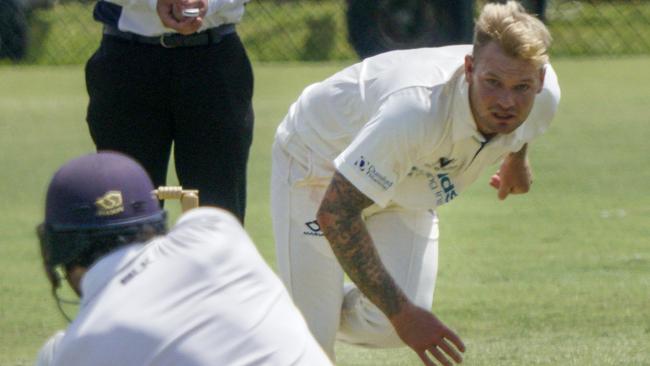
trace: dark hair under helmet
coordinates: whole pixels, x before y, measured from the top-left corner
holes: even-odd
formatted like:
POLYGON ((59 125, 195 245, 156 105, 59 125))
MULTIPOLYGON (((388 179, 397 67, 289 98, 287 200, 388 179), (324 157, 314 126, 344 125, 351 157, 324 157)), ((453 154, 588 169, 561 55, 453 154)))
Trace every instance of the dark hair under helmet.
POLYGON ((117 233, 122 229, 147 223, 164 222, 165 215, 153 193, 154 187, 148 175, 138 163, 125 155, 113 152, 101 152, 83 156, 69 161, 54 174, 47 192, 42 243, 45 259, 49 266, 64 264, 89 245, 88 237, 90 233, 112 232, 117 233))

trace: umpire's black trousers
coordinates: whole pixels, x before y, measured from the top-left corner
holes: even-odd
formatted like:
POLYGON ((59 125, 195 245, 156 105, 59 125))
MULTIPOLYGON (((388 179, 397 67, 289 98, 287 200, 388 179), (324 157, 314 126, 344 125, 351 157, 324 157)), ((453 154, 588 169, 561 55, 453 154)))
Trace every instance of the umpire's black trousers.
POLYGON ((249 59, 237 34, 231 33, 223 37, 220 42, 202 46, 170 48, 104 35, 100 47, 86 64, 86 81, 89 100, 87 120, 91 136, 98 150, 116 150, 130 155, 140 162, 148 172, 156 186, 165 185, 171 148, 173 148, 176 171, 180 183, 184 188, 200 190, 201 205, 216 205, 231 211, 243 222, 246 203, 246 168, 252 137, 254 119, 252 110, 253 76, 249 59))

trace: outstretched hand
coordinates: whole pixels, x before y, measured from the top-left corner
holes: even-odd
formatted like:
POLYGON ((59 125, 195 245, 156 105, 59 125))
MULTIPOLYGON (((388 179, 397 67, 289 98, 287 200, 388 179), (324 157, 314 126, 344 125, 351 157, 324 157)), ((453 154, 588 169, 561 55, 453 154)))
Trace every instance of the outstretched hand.
POLYGON ((462 357, 460 353, 465 352, 465 346, 459 337, 450 329, 443 324, 435 315, 428 311, 411 304, 405 304, 403 309, 397 314, 390 318, 391 322, 395 328, 397 333, 404 343, 416 352, 422 361, 424 365, 431 366, 436 365, 431 357, 432 355, 441 365, 448 366, 452 366, 453 362, 450 359, 457 363, 462 363, 462 357))
POLYGON ((527 157, 519 157, 512 154, 505 158, 499 170, 490 178, 490 185, 498 190, 498 198, 502 200, 506 199, 509 194, 522 194, 528 192, 533 182, 532 173, 527 157))

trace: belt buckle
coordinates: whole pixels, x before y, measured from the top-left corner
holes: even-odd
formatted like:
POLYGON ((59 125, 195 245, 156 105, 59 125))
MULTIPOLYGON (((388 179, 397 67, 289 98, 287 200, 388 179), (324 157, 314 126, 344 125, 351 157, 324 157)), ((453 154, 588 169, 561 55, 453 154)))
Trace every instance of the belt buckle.
POLYGON ((171 36, 174 34, 165 33, 167 34, 162 34, 159 39, 160 45, 164 47, 165 48, 174 48, 178 46, 179 45, 170 45, 165 42, 165 37, 167 36, 171 36))

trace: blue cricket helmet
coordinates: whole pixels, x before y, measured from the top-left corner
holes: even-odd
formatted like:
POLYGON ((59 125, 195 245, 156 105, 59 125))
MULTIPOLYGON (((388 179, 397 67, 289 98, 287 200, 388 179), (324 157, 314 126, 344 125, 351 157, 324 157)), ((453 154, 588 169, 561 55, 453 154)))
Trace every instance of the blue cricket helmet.
POLYGON ((149 176, 137 162, 123 154, 112 152, 100 152, 83 156, 69 161, 55 173, 49 185, 46 198, 45 219, 40 229, 41 247, 46 266, 52 267, 72 261, 89 246, 93 244, 91 237, 107 233, 118 233, 123 230, 140 226, 147 223, 165 223, 165 214, 153 192, 154 188, 149 176))

